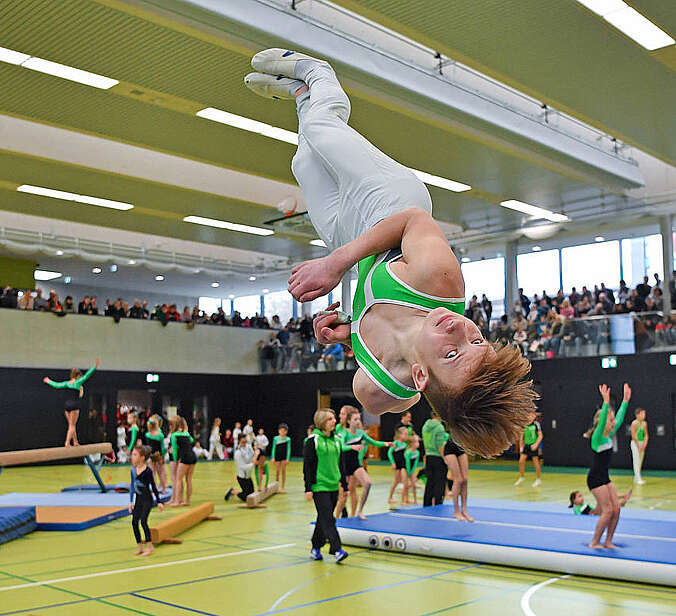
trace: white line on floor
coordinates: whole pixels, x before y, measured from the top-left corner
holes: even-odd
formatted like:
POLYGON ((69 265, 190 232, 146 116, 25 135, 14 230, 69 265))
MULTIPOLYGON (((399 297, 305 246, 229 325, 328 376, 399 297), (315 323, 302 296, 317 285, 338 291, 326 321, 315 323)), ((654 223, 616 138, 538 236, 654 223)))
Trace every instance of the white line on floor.
MULTIPOLYGON (((581 534, 588 535, 592 530, 567 529, 558 527, 531 525, 485 521, 477 520, 474 524, 530 529, 567 533, 581 534)), ((431 519, 461 523, 466 524, 466 522, 461 522, 451 517, 422 515, 399 513, 392 513, 393 516, 405 517, 428 520, 431 519)), ((615 536, 636 539, 650 540, 670 542, 676 542, 676 538, 629 534, 623 533, 616 533, 615 536)))
POLYGON ((327 572, 327 573, 302 583, 290 590, 285 593, 275 601, 269 609, 268 612, 273 612, 278 605, 292 594, 298 590, 303 587, 311 584, 324 577, 327 577, 332 572, 327 572))
POLYGON ((535 612, 530 607, 530 599, 538 590, 559 580, 565 579, 570 577, 570 575, 564 575, 549 579, 545 581, 532 586, 523 594, 520 604, 523 612, 525 616, 536 616, 535 612))
POLYGON ((171 566, 217 559, 279 549, 295 546, 295 543, 283 544, 241 551, 224 553, 180 560, 140 566, 69 577, 21 584, 10 586, 0 587, 0 592, 47 585, 106 576, 171 566))

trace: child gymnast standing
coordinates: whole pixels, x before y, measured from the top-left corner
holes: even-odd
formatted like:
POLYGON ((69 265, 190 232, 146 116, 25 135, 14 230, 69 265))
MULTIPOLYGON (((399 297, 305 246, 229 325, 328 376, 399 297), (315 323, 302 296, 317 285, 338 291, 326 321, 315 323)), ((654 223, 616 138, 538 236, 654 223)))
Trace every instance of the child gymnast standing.
POLYGON ((138 548, 134 555, 148 556, 154 551, 147 520, 153 505, 153 494, 157 502, 158 508, 161 512, 164 507, 160 501, 160 497, 153 476, 153 472, 146 464, 151 452, 150 447, 139 445, 132 450, 131 457, 132 468, 131 473, 129 513, 132 513, 132 527, 138 548), (139 529, 139 522, 143 529, 145 542, 144 547, 139 529))

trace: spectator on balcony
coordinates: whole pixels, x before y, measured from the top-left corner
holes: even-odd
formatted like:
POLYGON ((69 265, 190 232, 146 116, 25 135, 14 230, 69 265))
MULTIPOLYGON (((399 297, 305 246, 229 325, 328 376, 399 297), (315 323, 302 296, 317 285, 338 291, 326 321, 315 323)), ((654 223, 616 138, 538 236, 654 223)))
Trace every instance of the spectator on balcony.
POLYGON ((63 307, 63 312, 68 313, 75 313, 75 307, 72 296, 68 295, 70 296, 66 296, 65 301, 63 307))
MULTIPOLYGON (((517 300, 514 304, 513 308, 509 317, 513 320, 519 316, 519 315, 523 316, 528 315, 529 311, 524 312, 524 310, 521 301, 517 300)), ((530 300, 529 305, 530 307, 530 300)))
POLYGON ((134 319, 144 319, 143 313, 143 309, 139 300, 135 299, 133 306, 129 309, 128 317, 134 319))
POLYGON ((126 318, 126 313, 122 306, 122 303, 120 299, 117 299, 108 310, 108 316, 112 317, 117 324, 122 318, 126 318))
POLYGON ((192 316, 190 310, 188 306, 184 306, 184 310, 180 318, 181 322, 186 323, 192 323, 192 316))
POLYGON ((234 313, 232 319, 232 325, 236 327, 241 327, 243 323, 243 320, 239 311, 234 311, 234 313))
POLYGON ((528 313, 527 318, 526 317, 527 322, 533 322, 537 320, 539 315, 539 307, 536 303, 532 303, 531 306, 530 312, 528 313))
POLYGON ((278 330, 284 329, 283 328, 283 326, 278 315, 273 315, 272 320, 270 324, 271 329, 278 330))
POLYGON ((314 334, 312 316, 308 314, 305 314, 302 319, 299 327, 300 335, 303 346, 304 351, 311 346, 314 334))
POLYGON ((505 345, 509 343, 511 335, 511 332, 509 324, 507 314, 501 316, 499 321, 493 330, 492 335, 492 341, 502 345, 505 345))
POLYGON ((97 306, 97 297, 95 296, 91 296, 91 299, 88 311, 88 314, 96 316, 98 316, 99 312, 99 310, 97 306))
POLYGON ((522 311, 524 316, 530 312, 530 305, 531 303, 528 297, 524 293, 522 288, 518 288, 519 296, 519 307, 522 311))
POLYGON ((512 339, 513 345, 519 348, 524 356, 527 355, 528 347, 528 336, 524 328, 520 325, 515 328, 515 330, 512 339))
POLYGON ((18 290, 8 284, 3 290, 2 294, 0 294, 0 307, 16 309, 18 304, 18 290))
POLYGON ((602 281, 600 291, 606 295, 607 299, 610 303, 614 305, 616 302, 614 294, 612 289, 606 287, 604 283, 602 281))
POLYGON ((219 307, 215 313, 213 313, 210 319, 210 322, 215 325, 225 325, 226 317, 222 307, 219 307))
POLYGON ((122 301, 122 310, 124 311, 125 317, 127 317, 128 319, 130 307, 128 302, 126 301, 122 301))
POLYGON ((625 303, 628 298, 630 297, 631 293, 630 289, 627 286, 625 280, 620 280, 618 291, 618 302, 621 304, 625 303))
POLYGON ((276 336, 280 344, 278 363, 278 369, 281 371, 285 371, 289 369, 291 350, 289 345, 290 339, 290 333, 287 326, 279 330, 276 336))
POLYGON ((564 319, 561 315, 554 313, 552 316, 550 328, 550 338, 544 345, 545 354, 551 350, 552 356, 558 356, 560 351, 560 347, 563 330, 564 319))
POLYGON ((673 324, 673 319, 666 316, 656 325, 655 332, 656 342, 660 345, 667 345, 676 344, 676 333, 673 324))
POLYGON ((580 317, 585 317, 592 310, 592 306, 589 299, 588 295, 582 295, 581 298, 576 307, 577 313, 580 317))
POLYGON ((78 304, 78 314, 89 314, 90 301, 90 297, 89 296, 85 296, 82 301, 78 304))
POLYGON ((662 283, 660 280, 659 275, 657 272, 653 274, 655 281, 652 289, 659 288, 661 289, 662 283))
POLYGON ((561 289, 560 288, 556 295, 552 300, 551 305, 556 308, 559 309, 565 299, 565 295, 561 289))
POLYGON ((652 287, 649 284, 649 279, 648 275, 643 277, 643 282, 636 286, 636 291, 641 298, 644 299, 649 295, 652 287))
POLYGON ((52 312, 62 312, 62 307, 60 302, 58 296, 54 290, 50 290, 49 295, 48 302, 48 310, 52 312))
POLYGON ((604 314, 612 314, 614 311, 614 303, 609 300, 608 296, 605 292, 601 290, 599 294, 598 302, 603 306, 604 314))
POLYGON ((631 303, 633 307, 633 311, 637 312, 641 312, 645 311, 646 307, 645 301, 644 297, 639 294, 638 288, 631 290, 630 299, 631 303))
POLYGON ((483 310, 487 324, 489 324, 491 320, 492 310, 493 310, 492 303, 487 297, 486 294, 482 294, 481 306, 483 310))
POLYGON ((34 310, 34 299, 31 290, 26 289, 21 297, 18 298, 17 303, 17 308, 23 310, 34 310))
POLYGON ((663 304, 662 291, 660 287, 654 286, 652 290, 651 296, 646 299, 646 307, 648 311, 663 311, 663 304), (649 304, 648 302, 652 302, 649 304))
POLYGON ((525 329, 527 325, 527 321, 522 312, 517 311, 516 315, 511 324, 511 330, 521 329, 525 329))
POLYGON ((327 371, 331 371, 336 370, 338 361, 343 361, 343 349, 341 344, 335 343, 325 348, 319 360, 321 362, 323 362, 327 371))
POLYGON ((676 270, 674 270, 672 274, 672 278, 669 283, 671 295, 671 308, 676 310, 676 270))
POLYGON ((570 299, 564 299, 561 304, 560 311, 560 315, 565 318, 573 318, 575 315, 575 310, 571 303, 570 299))
POLYGON ((169 308, 168 315, 168 320, 174 322, 179 322, 180 320, 180 314, 177 309, 177 305, 175 304, 171 304, 169 308))
POLYGON ((582 288, 581 295, 584 299, 586 296, 591 306, 593 299, 593 298, 592 294, 585 285, 582 288))

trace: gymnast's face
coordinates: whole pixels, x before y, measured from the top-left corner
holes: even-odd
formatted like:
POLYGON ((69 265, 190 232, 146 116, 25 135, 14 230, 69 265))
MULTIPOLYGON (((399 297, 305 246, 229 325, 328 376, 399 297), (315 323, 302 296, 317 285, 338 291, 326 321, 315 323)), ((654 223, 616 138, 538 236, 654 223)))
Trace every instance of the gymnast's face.
POLYGON ((448 388, 452 390, 460 390, 468 379, 477 372, 483 363, 495 356, 495 350, 484 338, 477 326, 470 320, 445 308, 437 308, 427 315, 414 345, 419 361, 412 366, 413 379, 418 390, 423 391, 427 387, 432 374, 448 388))

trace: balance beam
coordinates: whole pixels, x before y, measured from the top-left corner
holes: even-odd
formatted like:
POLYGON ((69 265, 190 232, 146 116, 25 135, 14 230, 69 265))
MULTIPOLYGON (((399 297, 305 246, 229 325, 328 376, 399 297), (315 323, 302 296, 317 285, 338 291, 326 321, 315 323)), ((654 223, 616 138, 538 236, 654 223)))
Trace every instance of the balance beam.
POLYGON ((204 520, 220 520, 222 517, 213 515, 214 509, 214 503, 208 502, 188 510, 168 520, 163 521, 159 525, 150 528, 151 534, 151 540, 153 544, 166 543, 182 543, 181 539, 176 538, 176 536, 204 520))
POLYGON ((266 487, 247 496, 246 504, 239 505, 240 508, 264 508, 267 506, 261 503, 271 496, 277 493, 279 489, 279 484, 276 482, 272 482, 266 487))
POLYGON ((107 442, 102 443, 83 445, 78 446, 35 449, 6 452, 0 452, 0 467, 40 462, 45 462, 73 458, 83 457, 94 454, 108 454, 112 453, 112 445, 107 442))

